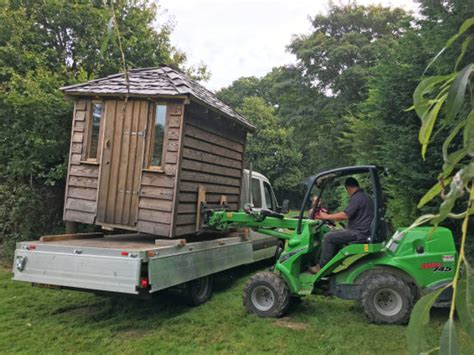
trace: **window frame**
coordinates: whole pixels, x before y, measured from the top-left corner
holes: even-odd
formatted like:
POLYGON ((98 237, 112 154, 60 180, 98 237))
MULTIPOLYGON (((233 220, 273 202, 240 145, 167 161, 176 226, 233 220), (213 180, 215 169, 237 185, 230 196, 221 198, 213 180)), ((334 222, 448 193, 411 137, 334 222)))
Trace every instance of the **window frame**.
POLYGON ((83 144, 84 145, 82 161, 86 163, 90 163, 97 164, 99 163, 102 151, 102 133, 104 125, 105 109, 105 100, 90 100, 88 104, 88 108, 86 116, 86 127, 83 144), (97 143, 96 157, 91 159, 90 155, 92 138, 93 114, 93 110, 94 104, 101 104, 102 106, 98 136, 97 143))
POLYGON ((262 209, 263 207, 262 188, 262 180, 256 177, 252 177, 251 187, 252 197, 252 204, 253 204, 255 209, 262 209), (255 200, 257 196, 254 196, 254 183, 256 182, 258 184, 256 192, 258 191, 259 203, 260 201, 259 206, 256 206, 255 201, 255 200))
POLYGON ((262 181, 263 185, 263 192, 264 192, 266 208, 272 210, 272 211, 276 211, 277 207, 276 203, 276 199, 273 194, 273 190, 271 186, 267 181, 264 180, 262 181), (267 190, 269 195, 270 196, 267 196, 267 194, 267 190), (267 197, 271 200, 268 201, 267 197), (269 205, 270 203, 270 207, 269 205))
POLYGON ((166 152, 165 146, 166 147, 168 143, 168 102, 164 101, 156 101, 149 105, 153 108, 150 111, 149 120, 148 122, 150 127, 148 137, 148 141, 146 145, 146 152, 144 166, 143 170, 147 171, 160 172, 164 172, 166 152), (155 135, 155 130, 156 114, 158 106, 166 106, 164 125, 163 136, 163 147, 161 157, 161 165, 157 166, 151 165, 151 161, 153 158, 153 150, 155 135))

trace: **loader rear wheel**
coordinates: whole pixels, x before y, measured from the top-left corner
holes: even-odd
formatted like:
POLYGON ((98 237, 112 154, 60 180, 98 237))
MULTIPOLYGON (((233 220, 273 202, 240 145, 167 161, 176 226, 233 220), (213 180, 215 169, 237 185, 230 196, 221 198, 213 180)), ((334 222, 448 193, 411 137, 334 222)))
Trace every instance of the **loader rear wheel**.
POLYGON ((243 294, 243 302, 246 309, 249 313, 254 313, 261 317, 281 317, 286 311, 290 303, 290 291, 285 281, 279 276, 272 272, 260 272, 252 277, 246 284, 243 294))
POLYGON ((378 273, 367 281, 361 295, 361 303, 365 313, 369 319, 373 322, 381 324, 404 324, 408 322, 413 305, 414 298, 411 290, 408 284, 397 276, 386 273, 378 273))

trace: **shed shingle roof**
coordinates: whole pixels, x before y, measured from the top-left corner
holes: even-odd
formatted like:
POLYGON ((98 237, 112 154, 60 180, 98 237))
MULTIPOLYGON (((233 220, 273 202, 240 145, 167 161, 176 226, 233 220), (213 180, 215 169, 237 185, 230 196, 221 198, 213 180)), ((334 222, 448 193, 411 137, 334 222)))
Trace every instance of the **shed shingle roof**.
MULTIPOLYGON (((246 118, 236 112, 230 107, 220 100, 211 92, 179 70, 164 65, 162 66, 153 68, 133 69, 129 71, 129 77, 130 89, 129 94, 131 97, 138 96, 156 97, 163 96, 190 96, 204 104, 211 107, 245 127, 252 131, 256 128, 248 122, 246 118)), ((120 73, 97 79, 81 84, 62 87, 61 90, 68 95, 94 95, 98 96, 119 95, 127 95, 127 87, 124 73, 120 73)))

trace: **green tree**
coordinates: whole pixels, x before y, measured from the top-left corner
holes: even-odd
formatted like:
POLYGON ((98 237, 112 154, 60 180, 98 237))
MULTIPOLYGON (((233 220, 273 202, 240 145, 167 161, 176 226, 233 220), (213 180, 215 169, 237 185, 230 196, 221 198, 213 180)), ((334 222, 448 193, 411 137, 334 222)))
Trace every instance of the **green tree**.
POLYGON ((390 55, 391 49, 410 26, 410 22, 413 18, 400 8, 393 9, 380 6, 361 6, 353 3, 345 6, 336 6, 331 3, 328 15, 317 15, 312 20, 312 32, 307 35, 300 35, 290 44, 289 49, 297 56, 299 63, 304 69, 305 75, 323 92, 329 92, 341 98, 346 105, 363 100, 367 95, 367 82, 370 75, 370 69, 382 59, 390 55))
POLYGON ((257 127, 257 131, 249 137, 246 149, 246 157, 253 165, 253 169, 264 174, 269 178, 277 192, 285 192, 294 190, 303 177, 299 168, 301 164, 301 153, 298 152, 294 143, 290 138, 291 130, 284 127, 280 126, 278 118, 274 115, 274 109, 266 104, 261 98, 253 97, 245 97, 242 105, 239 109, 240 113, 249 119, 251 123, 257 127))
MULTIPOLYGON (((102 1, 30 0, 10 0, 2 2, 0 9, 0 22, 2 26, 0 33, 0 235, 0 243, 10 246, 17 239, 30 239, 61 228, 64 177, 70 136, 72 104, 64 99, 59 87, 120 71, 123 67, 121 61, 121 53, 108 29, 112 9, 102 1)), ((157 5, 151 1, 129 1, 121 0, 113 3, 128 67, 155 66, 163 62, 172 64, 183 65, 184 55, 174 49, 170 42, 170 25, 156 26, 157 5)))
POLYGON ((388 211, 390 219, 394 226, 408 226, 418 213, 416 205, 418 200, 426 189, 436 180, 431 172, 440 168, 439 154, 434 154, 424 161, 420 155, 416 137, 419 126, 419 120, 414 112, 407 112, 406 108, 411 107, 412 95, 429 57, 428 52, 423 50, 423 40, 415 31, 410 31, 402 38, 394 49, 392 55, 372 69, 372 76, 368 83, 369 93, 367 99, 358 104, 352 115, 346 115, 348 129, 344 136, 344 146, 351 151, 351 157, 355 163, 374 163, 388 168, 391 173, 384 186, 388 200, 388 211))

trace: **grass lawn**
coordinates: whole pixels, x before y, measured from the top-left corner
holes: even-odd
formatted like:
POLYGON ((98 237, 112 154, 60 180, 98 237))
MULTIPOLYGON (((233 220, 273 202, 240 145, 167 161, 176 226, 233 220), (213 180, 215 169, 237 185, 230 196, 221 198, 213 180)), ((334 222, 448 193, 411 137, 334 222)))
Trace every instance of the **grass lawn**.
MULTIPOLYGON (((150 301, 100 296, 79 292, 33 288, 27 283, 11 282, 11 272, 0 268, 0 353, 16 352, 47 353, 72 352, 104 352, 137 353, 149 352, 176 353, 243 353, 272 352, 298 354, 304 353, 321 354, 406 354, 406 326, 381 326, 368 323, 358 303, 334 298, 309 297, 293 308, 287 317, 280 319, 261 319, 253 315, 246 314, 243 308, 241 295, 244 284, 250 275, 266 265, 260 264, 221 273, 215 279, 215 294, 208 303, 195 308, 184 306, 169 294, 162 294, 150 301)), ((429 331, 434 345, 447 315, 447 310, 437 310, 432 313, 434 320, 429 331)), ((474 345, 463 333, 461 339, 464 354, 474 354, 474 345)))

